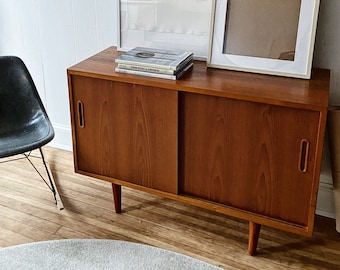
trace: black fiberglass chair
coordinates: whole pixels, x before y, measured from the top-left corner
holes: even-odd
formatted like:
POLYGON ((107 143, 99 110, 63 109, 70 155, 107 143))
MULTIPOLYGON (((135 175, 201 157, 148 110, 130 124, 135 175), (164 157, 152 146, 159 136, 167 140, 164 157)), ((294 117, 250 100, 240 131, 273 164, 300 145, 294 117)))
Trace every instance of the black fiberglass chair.
MULTIPOLYGON (((13 56, 0 56, 0 158, 11 157, 20 154, 24 155, 20 158, 26 158, 44 181, 52 192, 58 208, 63 210, 63 205, 55 185, 54 179, 49 167, 45 160, 42 147, 54 138, 54 131, 30 74, 24 63, 20 58, 13 56), (41 156, 49 181, 47 182, 31 160, 32 155, 30 153, 38 148, 41 156)), ((18 159, 17 157, 13 157, 0 162, 6 162, 18 159)))

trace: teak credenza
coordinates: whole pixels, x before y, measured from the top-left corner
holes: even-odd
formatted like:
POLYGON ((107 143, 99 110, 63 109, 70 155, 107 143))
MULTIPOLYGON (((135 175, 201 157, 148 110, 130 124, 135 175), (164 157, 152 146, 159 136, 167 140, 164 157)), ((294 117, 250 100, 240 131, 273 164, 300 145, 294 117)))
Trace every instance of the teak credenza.
POLYGON ((69 88, 75 172, 111 182, 113 191, 116 212, 121 213, 121 186, 130 187, 249 221, 249 254, 254 255, 256 251, 261 225, 268 226, 306 236, 312 236, 319 181, 325 127, 328 106, 330 70, 314 69, 310 80, 297 79, 207 68, 205 62, 195 62, 194 67, 178 81, 116 73, 114 60, 119 54, 115 47, 111 47, 67 69, 69 88))

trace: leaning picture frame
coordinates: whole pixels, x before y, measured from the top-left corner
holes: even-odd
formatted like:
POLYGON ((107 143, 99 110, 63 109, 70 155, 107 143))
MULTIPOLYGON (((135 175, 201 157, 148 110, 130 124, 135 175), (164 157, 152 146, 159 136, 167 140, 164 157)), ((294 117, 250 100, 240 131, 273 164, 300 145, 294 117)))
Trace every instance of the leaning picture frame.
POLYGON ((195 59, 206 61, 209 44, 212 0, 188 0, 184 1, 162 0, 117 0, 118 22, 117 50, 122 51, 127 51, 136 47, 143 47, 163 49, 187 51, 193 52, 195 59))
POLYGON ((208 67, 275 75, 300 78, 309 79, 311 75, 311 70, 320 0, 213 0, 211 22, 211 28, 207 62, 208 67))

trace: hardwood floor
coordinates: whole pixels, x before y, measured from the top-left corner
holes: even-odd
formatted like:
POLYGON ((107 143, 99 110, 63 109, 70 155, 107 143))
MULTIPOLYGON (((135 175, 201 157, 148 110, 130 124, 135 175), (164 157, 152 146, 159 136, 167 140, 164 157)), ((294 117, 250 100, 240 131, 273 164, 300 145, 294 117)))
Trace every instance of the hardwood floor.
POLYGON ((111 184, 74 173, 72 152, 46 147, 45 153, 49 162, 65 207, 63 211, 57 210, 51 193, 28 162, 24 160, 0 164, 0 247, 45 240, 71 238, 89 238, 116 239, 137 242, 152 245, 188 255, 227 269, 340 269, 340 234, 336 233, 334 220, 317 216, 313 238, 303 237, 262 226, 257 256, 252 257, 247 254, 248 230, 248 223, 231 217, 165 199, 128 188, 122 188, 122 214, 114 214, 111 184))

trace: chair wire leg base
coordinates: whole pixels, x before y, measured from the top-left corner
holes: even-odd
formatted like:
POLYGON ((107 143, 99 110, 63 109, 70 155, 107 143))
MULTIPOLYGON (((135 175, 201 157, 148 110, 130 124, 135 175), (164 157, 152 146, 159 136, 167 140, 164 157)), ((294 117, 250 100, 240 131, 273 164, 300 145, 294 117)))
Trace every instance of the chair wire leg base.
POLYGON ((53 175, 50 169, 49 165, 46 161, 43 152, 42 148, 40 147, 39 149, 41 156, 42 161, 44 166, 46 170, 46 173, 49 179, 49 183, 47 182, 43 176, 39 171, 34 164, 30 159, 30 156, 31 152, 27 154, 25 152, 24 155, 29 162, 33 167, 45 183, 52 192, 54 197, 55 203, 56 204, 58 209, 63 211, 64 207, 58 191, 54 180, 53 175))
POLYGON ((53 175, 50 169, 49 165, 45 160, 45 159, 42 148, 41 147, 39 148, 43 163, 47 173, 50 183, 50 188, 54 196, 55 202, 59 210, 63 210, 64 208, 63 204, 58 191, 54 180, 53 175))

